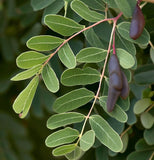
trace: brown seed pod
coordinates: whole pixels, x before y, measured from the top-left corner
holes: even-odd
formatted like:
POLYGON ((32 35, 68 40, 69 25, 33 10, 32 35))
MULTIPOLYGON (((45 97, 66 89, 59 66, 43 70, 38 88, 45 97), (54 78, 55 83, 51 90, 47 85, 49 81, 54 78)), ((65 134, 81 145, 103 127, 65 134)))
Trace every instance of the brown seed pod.
POLYGON ((121 71, 122 75, 122 79, 123 85, 120 96, 122 97, 120 98, 126 99, 128 97, 129 93, 129 87, 127 79, 124 73, 122 72, 124 71, 121 71))
POLYGON ((131 38, 135 40, 138 38, 139 38, 143 31, 145 24, 144 16, 143 15, 140 6, 139 8, 139 4, 137 3, 133 13, 133 15, 130 27, 130 33, 129 33, 131 38))
POLYGON ((109 63, 109 88, 108 93, 107 106, 107 110, 108 112, 112 112, 116 103, 116 102, 120 95, 123 99, 127 98, 127 97, 129 93, 129 87, 127 79, 125 75, 121 70, 119 62, 117 57, 114 53, 110 58, 109 63))
POLYGON ((116 89, 111 86, 110 85, 108 93, 107 106, 107 110, 108 112, 112 112, 116 103, 117 100, 121 93, 121 91, 116 90, 116 89))
POLYGON ((122 78, 121 71, 118 59, 116 55, 114 54, 110 57, 109 64, 109 88, 108 92, 107 107, 108 112, 111 112, 113 110, 117 100, 121 93, 122 87, 123 86, 122 82, 122 78))

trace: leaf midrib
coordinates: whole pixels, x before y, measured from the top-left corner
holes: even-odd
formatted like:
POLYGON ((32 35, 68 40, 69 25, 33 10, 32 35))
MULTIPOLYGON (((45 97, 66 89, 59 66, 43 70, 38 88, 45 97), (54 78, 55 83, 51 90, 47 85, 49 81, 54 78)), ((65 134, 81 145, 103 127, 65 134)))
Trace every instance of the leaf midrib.
POLYGON ((62 106, 66 106, 65 105, 73 102, 74 101, 75 101, 87 98, 91 98, 91 96, 89 94, 88 96, 84 96, 74 99, 71 100, 64 103, 60 105, 58 105, 60 106, 55 109, 58 110, 62 108, 62 106))
POLYGON ((106 131, 101 127, 103 126, 98 125, 100 124, 95 121, 93 121, 95 120, 91 118, 92 121, 98 126, 102 129, 107 136, 108 137, 109 137, 109 138, 113 143, 113 145, 114 143, 116 147, 118 145, 113 141, 111 137, 109 136, 108 135, 106 131))
POLYGON ((55 25, 63 26, 67 27, 68 30, 69 28, 76 29, 82 29, 82 27, 80 25, 79 27, 75 26, 71 26, 63 23, 63 24, 56 22, 52 22, 47 20, 45 21, 49 24, 57 24, 55 25))
POLYGON ((79 73, 75 75, 74 75, 64 78, 63 79, 63 80, 67 80, 68 79, 77 77, 82 76, 90 76, 101 77, 97 74, 91 74, 87 73, 89 74, 83 73, 79 74, 79 73))

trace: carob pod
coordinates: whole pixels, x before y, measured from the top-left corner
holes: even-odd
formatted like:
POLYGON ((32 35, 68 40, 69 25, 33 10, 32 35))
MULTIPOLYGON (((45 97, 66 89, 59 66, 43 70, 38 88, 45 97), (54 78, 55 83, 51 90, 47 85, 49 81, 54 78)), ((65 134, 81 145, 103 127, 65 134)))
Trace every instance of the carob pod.
POLYGON ((139 38, 143 31, 145 24, 144 16, 143 15, 140 6, 139 8, 139 3, 137 3, 133 13, 133 15, 130 27, 130 31, 129 33, 131 38, 135 40, 138 38, 139 38))
POLYGON ((107 110, 108 112, 112 112, 116 103, 116 102, 120 95, 123 99, 127 98, 127 97, 129 93, 129 88, 126 76, 125 75, 121 70, 119 62, 117 57, 116 54, 114 54, 110 57, 109 64, 109 88, 108 93, 107 106, 107 110))
POLYGON ((129 87, 127 79, 123 71, 121 71, 122 75, 122 79, 123 85, 120 96, 121 98, 126 99, 128 97, 129 93, 129 87))
POLYGON ((109 63, 109 88, 108 92, 107 107, 107 111, 110 112, 113 110, 117 100, 121 93, 122 87, 123 86, 122 81, 122 76, 120 67, 118 59, 116 55, 117 54, 113 54, 110 58, 109 63))

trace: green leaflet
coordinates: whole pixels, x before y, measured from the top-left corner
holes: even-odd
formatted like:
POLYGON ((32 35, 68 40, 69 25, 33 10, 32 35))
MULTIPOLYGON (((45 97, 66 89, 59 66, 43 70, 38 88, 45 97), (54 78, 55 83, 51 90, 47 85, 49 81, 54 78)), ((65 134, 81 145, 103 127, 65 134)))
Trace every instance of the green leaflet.
POLYGON ((150 52, 150 56, 153 63, 154 63, 154 50, 151 46, 150 52))
POLYGON ((129 137, 128 133, 126 133, 122 136, 121 140, 122 139, 123 144, 123 148, 120 152, 120 153, 124 153, 126 150, 128 145, 129 137))
POLYGON ((92 84, 98 82, 99 82, 100 78, 100 73, 95 69, 89 68, 91 67, 87 67, 83 69, 77 68, 73 69, 69 69, 63 72, 62 76, 61 77, 61 83, 66 86, 82 85, 92 84))
POLYGON ((129 95, 126 99, 122 99, 121 96, 117 101, 117 105, 119 105, 124 111, 128 111, 130 106, 130 102, 129 95))
POLYGON ((47 127, 50 129, 55 129, 59 127, 65 126, 70 124, 77 123, 83 121, 85 116, 82 114, 74 112, 70 112, 66 113, 62 113, 53 115, 48 119, 47 123, 47 127))
POLYGON ((95 10, 104 11, 105 9, 105 3, 101 0, 87 0, 89 1, 85 0, 80 0, 83 2, 87 5, 90 6, 88 7, 95 10))
POLYGON ((139 45, 147 46, 150 40, 150 36, 147 30, 145 28, 143 31, 142 35, 136 40, 131 39, 129 35, 130 26, 130 22, 123 22, 117 25, 117 27, 118 31, 122 37, 131 42, 135 43, 139 45))
POLYGON ((132 78, 132 74, 130 70, 126 69, 123 69, 123 71, 125 74, 127 78, 128 82, 131 82, 132 78))
POLYGON ((90 117, 89 120, 92 130, 94 131, 96 136, 99 140, 100 142, 106 146, 111 150, 115 152, 120 152, 122 150, 123 146, 120 136, 117 134, 107 122, 107 121, 100 116, 98 115, 94 115, 90 117))
POLYGON ((116 35, 116 45, 115 43, 116 48, 121 48, 125 50, 132 55, 135 61, 135 63, 133 67, 132 68, 132 69, 136 69, 137 67, 137 60, 135 54, 136 56, 136 49, 134 43, 131 42, 123 38, 118 32, 117 30, 116 35))
POLYGON ((34 10, 35 11, 40 10, 46 7, 55 1, 56 0, 42 0, 44 1, 36 0, 31 0, 31 4, 34 10))
POLYGON ((78 0, 74 0, 71 4, 71 8, 80 16, 84 19, 90 22, 96 22, 101 20, 104 19, 104 15, 101 14, 96 12, 97 11, 90 10, 86 4, 85 3, 78 0))
POLYGON ((120 106, 116 104, 114 110, 111 112, 107 112, 107 103, 106 105, 107 101, 107 96, 103 96, 99 98, 99 101, 101 106, 107 114, 119 121, 123 123, 127 122, 128 117, 127 116, 127 115, 120 106))
POLYGON ((125 50, 131 54, 133 56, 137 55, 136 54, 136 50, 135 45, 131 42, 125 39, 120 35, 118 31, 116 31, 116 45, 115 43, 116 47, 117 48, 121 48, 125 50))
POLYGON ((128 17, 132 17, 132 14, 136 4, 136 1, 132 0, 126 1, 128 0, 115 0, 116 3, 118 7, 124 15, 124 16, 128 17))
POLYGON ((145 151, 138 151, 132 152, 132 153, 128 155, 127 160, 150 160, 150 158, 153 153, 153 151, 149 151, 143 150, 145 151))
POLYGON ((86 38, 86 39, 91 46, 101 48, 105 48, 103 43, 102 43, 100 39, 96 34, 97 33, 95 33, 93 28, 91 28, 89 29, 85 31, 84 30, 84 34, 86 38))
POLYGON ((149 129, 153 126, 154 122, 154 116, 152 116, 149 112, 146 112, 142 113, 140 117, 141 121, 142 124, 144 128, 149 129))
POLYGON ((140 67, 135 71, 134 75, 134 79, 137 84, 143 84, 141 85, 145 84, 143 85, 153 84, 154 80, 154 76, 150 76, 153 75, 154 75, 154 65, 152 64, 147 64, 149 65, 144 65, 140 67))
POLYGON ((76 146, 75 150, 74 150, 71 152, 66 154, 65 157, 69 160, 79 160, 80 158, 80 156, 81 158, 84 153, 84 151, 78 146, 76 146))
POLYGON ((116 6, 115 0, 103 0, 104 2, 108 4, 109 7, 113 8, 117 8, 117 4, 116 6))
POLYGON ((29 69, 22 72, 21 72, 15 76, 10 79, 13 81, 17 81, 24 80, 30 78, 36 74, 40 69, 42 65, 38 64, 40 65, 37 65, 29 69))
POLYGON ((81 137, 80 143, 80 146, 83 151, 86 151, 90 149, 93 145, 95 141, 95 132, 92 130, 88 131, 81 137))
POLYGON ((101 39, 103 44, 104 44, 104 46, 106 49, 107 50, 108 43, 110 39, 110 35, 112 30, 112 25, 107 22, 104 22, 94 27, 93 29, 97 36, 101 39))
POLYGON ((72 152, 72 151, 76 149, 77 145, 76 147, 76 144, 71 144, 67 145, 64 145, 57 148, 52 151, 52 154, 55 156, 60 156, 65 155, 72 152))
POLYGON ((58 91, 59 89, 59 81, 53 69, 47 64, 43 69, 42 73, 42 77, 44 82, 46 86, 49 91, 54 93, 58 91))
POLYGON ((79 132, 75 129, 73 129, 69 127, 68 127, 64 129, 62 129, 53 133, 47 137, 45 142, 48 147, 55 147, 65 144, 73 142, 74 140, 78 138, 79 134, 79 132))
POLYGON ((137 120, 136 116, 133 111, 135 102, 136 102, 136 99, 132 99, 130 103, 130 107, 128 111, 127 110, 128 121, 127 119, 127 124, 130 125, 135 124, 137 120))
POLYGON ((151 99, 149 98, 144 98, 140 100, 135 103, 134 108, 134 113, 136 114, 140 114, 146 110, 152 103, 151 99))
POLYGON ((140 139, 139 139, 135 145, 135 150, 138 151, 142 151, 145 150, 143 151, 147 150, 151 150, 149 149, 154 150, 154 146, 152 144, 151 146, 147 144, 144 138, 140 139))
POLYGON ((147 144, 152 145, 154 145, 154 124, 153 127, 149 129, 146 129, 144 132, 144 138, 147 144))
POLYGON ((21 54, 17 57, 16 62, 18 67, 24 69, 28 69, 39 64, 41 64, 47 60, 49 56, 46 56, 38 52, 32 51, 28 51, 26 52, 25 52, 21 54))
POLYGON ((104 60, 107 54, 107 51, 103 49, 94 47, 90 47, 88 48, 82 49, 77 55, 76 57, 78 62, 87 63, 95 63, 100 62, 104 60))
POLYGON ((60 113, 70 111, 80 107, 80 106, 84 105, 90 101, 94 98, 94 93, 84 88, 80 88, 82 89, 77 89, 70 92, 56 99, 55 103, 53 105, 53 110, 58 113, 60 113))
POLYGON ((116 119, 109 116, 106 120, 115 132, 117 132, 119 135, 124 131, 125 123, 122 123, 116 120, 116 119))
POLYGON ((108 148, 103 145, 100 146, 95 149, 96 159, 97 160, 102 160, 102 156, 103 158, 103 160, 109 160, 108 157, 108 148))
POLYGON ((57 37, 45 35, 41 35, 39 36, 35 36, 29 39, 26 44, 28 48, 33 49, 37 51, 49 51, 56 48, 57 47, 65 40, 62 39, 57 37))
POLYGON ((27 114, 29 110, 34 96, 39 82, 39 77, 37 76, 35 76, 24 90, 20 93, 16 99, 13 104, 13 108, 16 113, 20 114, 20 116, 19 114, 20 118, 24 118, 27 114))
POLYGON ((45 9, 43 13, 42 21, 44 24, 44 19, 46 15, 53 14, 57 14, 64 6, 64 1, 59 1, 55 0, 53 3, 46 8, 45 9))
POLYGON ((150 158, 152 154, 154 149, 154 145, 148 145, 144 139, 140 139, 136 144, 135 147, 136 151, 131 153, 131 154, 128 155, 127 159, 130 160, 134 160, 138 159, 145 160, 145 159, 149 160, 149 158, 150 158))
POLYGON ((58 55, 61 61, 67 68, 72 69, 70 68, 75 68, 76 64, 76 59, 74 54, 68 43, 67 43, 58 51, 58 55))
POLYGON ((53 14, 45 16, 45 23, 49 28, 58 33, 64 36, 69 36, 76 32, 78 32, 84 28, 84 26, 79 24, 73 20, 59 15, 51 15, 53 14))
POLYGON ((130 54, 128 54, 130 53, 125 50, 120 48, 117 48, 116 51, 119 61, 120 65, 124 68, 126 69, 131 68, 135 65, 135 61, 132 55, 130 54))

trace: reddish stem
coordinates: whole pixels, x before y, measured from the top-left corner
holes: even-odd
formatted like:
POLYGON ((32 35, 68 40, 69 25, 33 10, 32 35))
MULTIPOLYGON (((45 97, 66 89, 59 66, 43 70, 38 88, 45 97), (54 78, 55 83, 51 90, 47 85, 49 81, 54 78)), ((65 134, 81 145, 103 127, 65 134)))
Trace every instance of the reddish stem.
POLYGON ((122 13, 122 11, 117 17, 104 19, 95 23, 92 25, 87 27, 76 33, 64 41, 55 51, 55 53, 54 51, 43 65, 43 68, 50 60, 60 49, 62 47, 70 40, 78 35, 83 32, 101 23, 107 21, 113 21, 115 24, 120 17, 121 17, 122 13))
POLYGON ((86 123, 90 116, 95 104, 97 99, 99 98, 99 94, 101 89, 102 82, 105 72, 105 68, 106 70, 107 63, 111 48, 112 40, 115 32, 117 20, 121 17, 122 13, 120 13, 117 17, 113 18, 112 19, 114 23, 113 26, 111 34, 109 43, 107 53, 105 60, 104 65, 100 78, 99 84, 96 95, 95 94, 94 100, 88 114, 87 115, 82 128, 79 138, 76 144, 78 144, 78 142, 80 141, 80 137, 81 138, 84 131, 84 130, 86 123))
POLYGON ((113 21, 114 22, 113 29, 114 27, 113 36, 113 47, 112 45, 113 49, 113 54, 116 54, 115 39, 115 29, 117 21, 121 16, 123 14, 121 13, 116 17, 115 17, 113 21))
POLYGON ((117 54, 116 53, 115 40, 115 31, 114 29, 113 38, 113 47, 112 45, 113 49, 113 54, 117 54))

